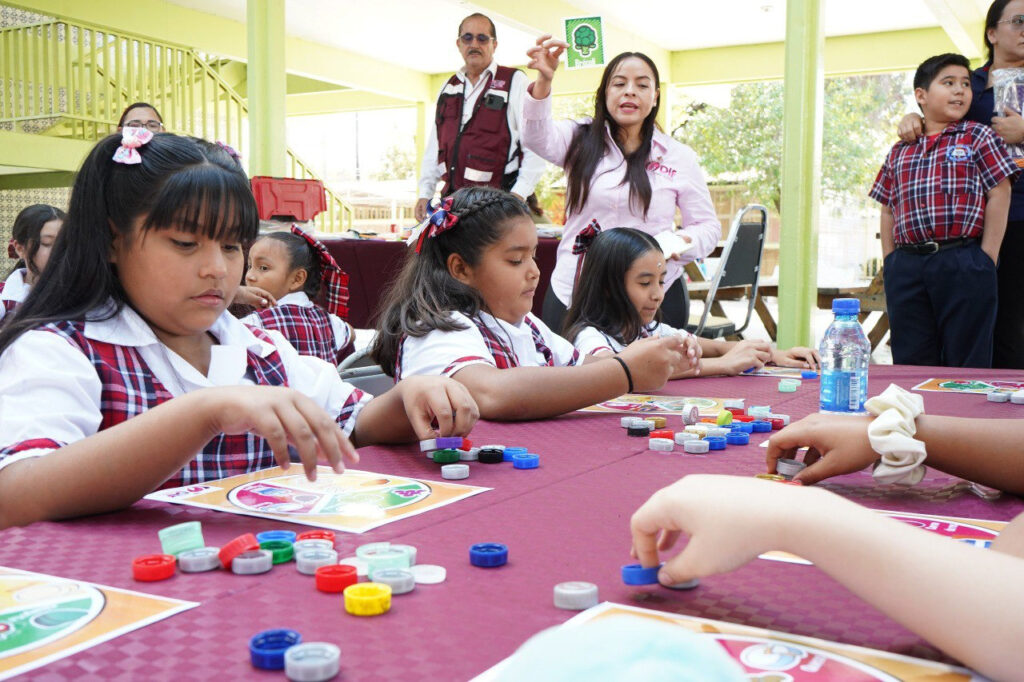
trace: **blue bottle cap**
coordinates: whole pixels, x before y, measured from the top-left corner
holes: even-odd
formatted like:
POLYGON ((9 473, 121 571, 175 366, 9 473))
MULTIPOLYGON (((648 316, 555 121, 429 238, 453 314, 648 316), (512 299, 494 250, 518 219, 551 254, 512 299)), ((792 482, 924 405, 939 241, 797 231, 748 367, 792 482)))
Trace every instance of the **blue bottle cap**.
POLYGON ((506 564, 508 559, 508 549, 506 545, 498 543, 481 543, 470 546, 470 561, 472 565, 480 567, 497 567, 506 564))
POLYGON ((527 454, 529 450, 525 447, 519 446, 512 447, 506 447, 503 452, 503 461, 514 461, 514 456, 518 454, 527 454))
POLYGON ((658 583, 658 575, 661 565, 649 568, 644 568, 641 564, 637 564, 622 565, 621 572, 623 583, 629 585, 649 585, 658 583))
POLYGON ((832 303, 832 311, 834 314, 847 315, 858 314, 860 311, 860 303, 858 299, 844 298, 835 298, 832 303))
POLYGON ((726 435, 726 442, 730 445, 745 445, 749 444, 750 436, 742 430, 734 430, 726 435))
POLYGON ((727 443, 726 437, 720 436, 709 436, 704 439, 707 443, 709 447, 709 450, 725 450, 727 443))
POLYGON ((285 666, 284 661, 284 654, 287 649, 301 643, 301 635, 297 631, 289 629, 274 629, 259 632, 250 639, 249 645, 251 662, 254 667, 269 670, 283 670, 285 666))
POLYGON ((750 434, 754 431, 753 422, 739 422, 732 425, 731 431, 735 431, 742 432, 746 434, 750 434))
POLYGON ((271 530, 258 533, 256 536, 258 543, 273 541, 284 541, 294 543, 296 540, 296 532, 287 530, 271 530))
POLYGON ((534 469, 539 467, 539 455, 532 453, 518 454, 518 453, 513 456, 512 460, 514 468, 519 469, 534 469))
POLYGON ((767 421, 760 420, 756 420, 748 423, 752 426, 752 433, 762 433, 771 431, 771 423, 767 421))
POLYGON ((801 379, 814 379, 818 378, 818 372, 811 370, 801 370, 801 379))

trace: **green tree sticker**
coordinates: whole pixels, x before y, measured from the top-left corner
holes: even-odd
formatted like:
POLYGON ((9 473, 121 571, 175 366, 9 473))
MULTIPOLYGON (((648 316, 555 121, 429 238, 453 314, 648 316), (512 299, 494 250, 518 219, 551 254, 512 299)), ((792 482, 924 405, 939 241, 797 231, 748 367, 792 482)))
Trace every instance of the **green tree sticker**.
POLYGON ((582 24, 575 29, 573 36, 573 43, 574 49, 584 57, 589 57, 590 53, 597 45, 596 34, 592 28, 586 24, 582 24))

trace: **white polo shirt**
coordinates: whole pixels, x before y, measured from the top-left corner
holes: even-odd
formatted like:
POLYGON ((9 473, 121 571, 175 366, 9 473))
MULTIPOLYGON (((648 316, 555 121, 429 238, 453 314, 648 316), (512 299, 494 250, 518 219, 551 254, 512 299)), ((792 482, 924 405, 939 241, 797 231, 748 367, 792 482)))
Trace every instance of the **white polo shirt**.
MULTIPOLYGON (((626 347, 611 336, 599 330, 595 327, 588 326, 578 333, 572 343, 583 358, 600 352, 611 353, 619 353, 626 347)), ((648 337, 662 337, 675 335, 684 336, 693 336, 689 332, 675 329, 663 323, 648 328, 648 337)))

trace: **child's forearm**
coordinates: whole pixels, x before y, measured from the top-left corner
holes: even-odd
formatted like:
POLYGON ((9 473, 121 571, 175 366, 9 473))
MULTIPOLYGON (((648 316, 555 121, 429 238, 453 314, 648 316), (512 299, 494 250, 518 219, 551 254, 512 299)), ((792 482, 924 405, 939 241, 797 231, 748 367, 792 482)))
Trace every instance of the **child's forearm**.
POLYGON ((1018 419, 979 420, 922 414, 915 420, 917 432, 914 437, 926 444, 927 455, 925 464, 949 474, 1016 494, 1024 494, 1024 459, 1021 455, 1020 445, 1024 440, 1024 420, 1018 419), (964 456, 971 451, 984 452, 984 456, 964 456))
POLYGON ((0 471, 0 528, 31 523, 38 520, 64 518, 109 511, 130 505, 156 488, 197 454, 217 433, 209 416, 215 412, 211 404, 217 389, 203 389, 171 400, 124 422, 40 457, 32 457, 12 464, 0 471))
POLYGON ((1014 679, 1024 667, 1024 649, 1018 645, 1024 635, 1024 620, 1019 617, 1020 604, 1024 603, 1024 582, 1016 579, 1024 570, 1023 560, 995 551, 985 551, 893 521, 837 496, 828 496, 810 513, 794 515, 786 527, 782 548, 814 562, 818 567, 890 617, 978 671, 995 679, 1014 679), (954 600, 940 595, 957 595, 954 600))
POLYGON ((610 358, 573 367, 519 367, 502 370, 484 364, 472 365, 457 372, 453 378, 466 386, 478 404, 481 418, 496 420, 521 420, 545 418, 562 414, 616 397, 628 391, 628 383, 621 364, 610 358))
POLYGON ((731 349, 735 342, 731 342, 724 339, 709 339, 701 337, 697 337, 702 350, 702 359, 722 357, 731 349))
POLYGON ((1011 188, 1008 180, 1004 180, 988 192, 984 220, 984 229, 982 235, 981 247, 996 263, 1006 229, 1011 195, 1011 188))

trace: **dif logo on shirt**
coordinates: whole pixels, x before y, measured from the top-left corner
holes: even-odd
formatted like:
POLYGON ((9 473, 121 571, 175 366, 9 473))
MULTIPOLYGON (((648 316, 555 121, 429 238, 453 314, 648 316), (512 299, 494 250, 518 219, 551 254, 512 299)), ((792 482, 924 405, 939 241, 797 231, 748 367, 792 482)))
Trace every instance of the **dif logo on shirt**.
POLYGON ((957 144, 948 148, 946 155, 948 161, 956 163, 964 163, 970 161, 974 152, 971 147, 967 145, 957 144))
POLYGON ((673 179, 677 172, 676 169, 666 166, 657 161, 652 161, 647 166, 647 171, 649 172, 666 175, 668 177, 673 179))

